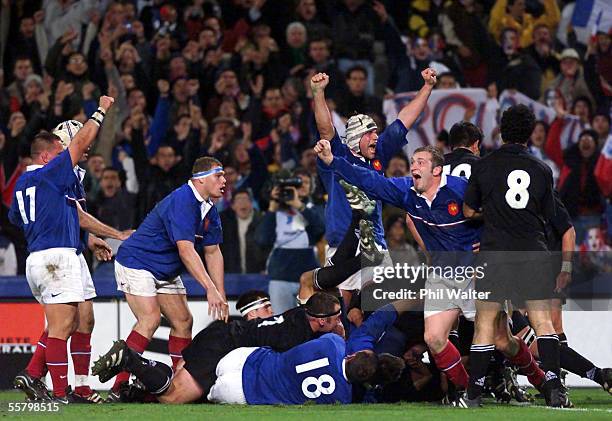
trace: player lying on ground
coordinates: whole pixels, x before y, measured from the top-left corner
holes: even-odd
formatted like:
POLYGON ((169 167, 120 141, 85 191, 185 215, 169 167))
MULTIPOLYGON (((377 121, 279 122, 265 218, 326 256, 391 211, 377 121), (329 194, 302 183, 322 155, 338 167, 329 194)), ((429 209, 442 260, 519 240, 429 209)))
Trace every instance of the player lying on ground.
POLYGON ((269 294, 263 291, 255 290, 251 290, 241 294, 236 303, 236 308, 241 315, 246 320, 251 320, 259 318, 267 318, 272 317, 274 313, 269 294))
MULTIPOLYGON (((269 346, 281 352, 319 336, 323 333, 334 332, 344 335, 344 330, 340 317, 340 304, 337 298, 325 293, 317 293, 310 298, 305 306, 292 309, 282 314, 265 319, 237 320, 227 323, 219 321, 213 323, 195 336, 193 341, 182 353, 183 357, 170 384, 156 395, 161 403, 190 403, 207 396, 216 379, 216 367, 221 358, 236 348, 243 347, 269 346)), ((113 348, 107 354, 96 362, 92 370, 92 375, 99 375, 100 381, 106 382, 122 369, 113 365, 112 355, 116 354, 113 348)), ((159 376, 163 375, 172 378, 172 370, 161 363, 155 366, 159 376)), ((166 383, 162 383, 156 388, 150 388, 149 391, 158 391, 166 383)))
MULTIPOLYGON (((266 404, 299 404, 313 399, 316 403, 352 402, 351 382, 379 381, 383 382, 396 380, 403 367, 403 361, 391 356, 377 357, 372 351, 376 342, 395 321, 398 314, 411 308, 411 302, 396 302, 379 310, 345 341, 340 335, 328 334, 281 353, 267 347, 243 347, 232 351, 223 356, 215 367, 217 377, 207 396, 209 401, 233 403, 266 404)), ((140 380, 148 390, 157 395, 160 402, 173 403, 186 403, 200 398, 202 394, 194 393, 197 382, 189 375, 189 384, 184 376, 179 382, 180 370, 172 380, 172 369, 159 362, 145 359, 128 348, 123 341, 118 341, 96 364, 96 372, 114 371, 126 368, 140 380), (169 400, 168 395, 178 396, 181 400, 169 400), (186 400, 187 395, 193 399, 186 400)), ((197 358, 205 359, 207 354, 199 354, 197 358)), ((256 319, 261 324, 271 320, 256 319)), ((314 296, 328 294, 319 293, 314 296)))
MULTIPOLYGON (((75 176, 73 169, 95 139, 105 113, 113 104, 113 98, 102 96, 97 110, 64 151, 58 136, 45 132, 37 134, 31 144, 31 154, 34 165, 29 166, 27 172, 20 177, 15 186, 15 196, 9 214, 9 221, 24 230, 30 254, 26 262, 26 277, 34 296, 43 306, 48 325, 45 353, 45 361, 53 382, 53 399, 60 403, 70 403, 73 398, 68 382, 67 340, 77 328, 79 324, 78 304, 87 298, 82 276, 81 263, 76 252, 80 245, 78 212, 75 197, 75 176)), ((25 386, 27 390, 41 389, 42 382, 38 381, 25 386)))

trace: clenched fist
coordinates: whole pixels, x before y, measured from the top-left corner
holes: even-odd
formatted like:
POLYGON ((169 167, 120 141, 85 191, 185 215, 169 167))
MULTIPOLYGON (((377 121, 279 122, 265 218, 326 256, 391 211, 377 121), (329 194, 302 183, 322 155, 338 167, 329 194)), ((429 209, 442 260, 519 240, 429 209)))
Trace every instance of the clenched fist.
POLYGON ((427 85, 434 86, 437 82, 437 75, 435 70, 431 68, 427 68, 421 72, 423 79, 427 85))
POLYGON ((99 107, 105 112, 107 112, 110 107, 112 106, 114 102, 114 98, 109 96, 101 96, 99 100, 99 107))
POLYGON ((329 82, 329 77, 327 74, 323 73, 316 73, 311 79, 310 85, 313 92, 314 93, 320 90, 323 91, 328 84, 329 82))

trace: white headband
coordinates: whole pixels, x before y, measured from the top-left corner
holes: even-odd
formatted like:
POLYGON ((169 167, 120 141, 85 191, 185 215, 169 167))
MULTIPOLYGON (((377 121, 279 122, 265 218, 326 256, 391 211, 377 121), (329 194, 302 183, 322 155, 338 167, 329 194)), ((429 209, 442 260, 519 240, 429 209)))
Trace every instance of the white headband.
POLYGON ((205 178, 209 176, 223 171, 223 167, 215 167, 215 168, 205 171, 200 172, 193 174, 191 178, 194 179, 200 179, 205 178))
POLYGON ((242 316, 246 316, 250 311, 256 310, 267 306, 272 304, 269 302, 269 297, 263 297, 254 301, 253 301, 238 309, 242 316))

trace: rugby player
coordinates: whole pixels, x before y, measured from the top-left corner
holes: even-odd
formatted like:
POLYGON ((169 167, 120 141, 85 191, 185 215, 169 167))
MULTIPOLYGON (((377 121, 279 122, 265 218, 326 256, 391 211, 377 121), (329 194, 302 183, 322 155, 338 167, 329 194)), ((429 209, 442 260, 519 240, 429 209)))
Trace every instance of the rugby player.
POLYGON ((273 316, 274 312, 270 300, 270 296, 263 291, 253 290, 244 293, 239 297, 236 303, 236 308, 241 315, 246 320, 252 320, 258 318, 267 318, 273 316))
MULTIPOLYGON (((341 157, 334 157, 328 140, 320 140, 315 147, 320 159, 348 182, 363 190, 368 196, 406 210, 413 219, 428 251, 432 252, 432 265, 440 266, 472 264, 471 252, 480 239, 480 226, 468 222, 461 212, 461 206, 467 183, 465 178, 444 174, 442 168, 444 162, 440 152, 431 145, 416 149, 411 161, 411 177, 386 178, 351 164, 341 157)), ((442 299, 425 299, 425 339, 433 354, 436 364, 458 388, 467 387, 468 375, 461 362, 461 357, 455 346, 448 340, 448 336, 459 314, 463 313, 467 318, 473 318, 475 310, 473 298, 455 298, 443 292, 452 290, 460 290, 469 297, 473 297, 473 279, 461 283, 437 277, 428 277, 425 288, 430 291, 443 291, 442 299)), ((531 357, 525 347, 522 352, 504 347, 500 342, 500 350, 513 362, 522 358, 526 352, 531 357)), ((541 370, 537 374, 543 377, 541 370)))
POLYGON ((485 298, 476 301, 477 313, 474 338, 470 354, 470 381, 467 393, 457 401, 460 407, 480 407, 483 383, 492 353, 496 347, 508 349, 519 356, 513 363, 520 367, 534 364, 531 354, 526 353, 526 344, 509 334, 507 318, 503 305, 507 299, 520 306, 524 301, 535 329, 545 378, 539 386, 543 389, 547 405, 557 408, 566 405, 566 397, 561 386, 559 360, 559 342, 550 317, 550 301, 554 289, 561 291, 571 281, 571 251, 575 245, 569 243, 569 237, 563 239, 563 263, 555 285, 551 283, 551 272, 544 221, 551 221, 556 217, 551 168, 529 154, 526 146, 535 124, 535 118, 531 110, 522 104, 505 110, 501 120, 502 146, 474 164, 464 199, 463 212, 467 218, 485 218, 479 253, 480 264, 488 263, 486 275, 476 283, 476 290, 490 294, 485 298))
MULTIPOLYGON (((172 369, 162 363, 128 366, 130 372, 138 377, 157 398, 161 403, 188 403, 197 401, 207 396, 216 379, 216 368, 220 359, 236 348, 266 346, 282 352, 317 337, 323 333, 335 332, 343 335, 344 331, 340 317, 340 304, 337 298, 325 293, 315 293, 303 307, 298 307, 281 314, 266 319, 236 320, 229 323, 214 322, 195 336, 193 341, 182 353, 183 358, 177 366, 176 374, 172 377, 172 369)), ((92 373, 99 376, 101 382, 106 382, 125 366, 119 364, 126 352, 122 342, 118 342, 93 365, 92 373)))
MULTIPOLYGON (((140 353, 144 352, 149 342, 160 323, 162 313, 171 325, 168 347, 175 368, 181 358, 181 353, 191 342, 192 316, 187 304, 186 290, 179 275, 186 269, 206 290, 209 315, 216 319, 228 320, 228 305, 225 297, 223 257, 218 244, 222 241, 221 221, 212 200, 222 197, 226 181, 221 163, 213 157, 201 157, 196 160, 193 166, 191 179, 157 204, 134 233, 119 247, 115 262, 115 274, 118 290, 123 291, 129 306, 138 321, 125 341, 129 347, 140 353), (203 248, 208 271, 195 248, 203 248)), ((107 400, 113 401, 117 399, 120 386, 129 380, 129 373, 119 373, 107 400)))
MULTIPOLYGON (((432 69, 425 69, 421 74, 425 82, 423 86, 412 101, 399 111, 397 120, 387 127, 379 136, 377 125, 371 116, 360 114, 350 117, 346 124, 346 138, 341 140, 333 125, 330 112, 327 105, 324 91, 329 82, 329 77, 324 73, 318 73, 311 78, 311 88, 313 96, 313 106, 317 127, 321 138, 330 140, 333 153, 344 158, 353 164, 360 166, 378 174, 383 174, 391 158, 400 152, 407 143, 406 136, 410 128, 424 109, 432 90, 436 83, 436 72, 432 69)), ((326 230, 325 237, 329 245, 325 258, 329 261, 336 251, 351 223, 351 209, 348 202, 352 200, 352 193, 346 194, 334 172, 317 160, 318 171, 328 195, 328 200, 325 211, 326 221, 326 230)), ((381 216, 382 207, 379 202, 369 218, 373 222, 376 241, 379 246, 386 249, 381 216)), ((358 272, 339 286, 344 291, 360 289, 360 277, 358 272)), ((350 299, 350 293, 344 293, 347 304, 350 299)))
MULTIPOLYGON (((35 298, 43 305, 48 325, 45 352, 45 361, 53 383, 53 399, 60 403, 74 402, 75 398, 68 384, 67 340, 77 328, 79 323, 78 303, 85 302, 87 285, 83 284, 81 264, 76 252, 80 245, 78 211, 74 194, 75 176, 73 169, 93 142, 107 110, 112 106, 114 98, 102 96, 97 110, 74 138, 65 151, 58 136, 45 132, 40 133, 32 140, 31 153, 34 164, 28 167, 28 171, 16 182, 15 196, 9 212, 10 222, 24 230, 30 254, 26 262, 26 277, 35 298)), ((44 391, 39 387, 43 384, 39 380, 34 386, 43 397, 44 391)), ((33 390, 27 384, 23 391, 33 390)), ((45 374, 31 372, 30 376, 36 378, 35 374, 45 374)), ((37 399, 38 395, 28 396, 37 399)))

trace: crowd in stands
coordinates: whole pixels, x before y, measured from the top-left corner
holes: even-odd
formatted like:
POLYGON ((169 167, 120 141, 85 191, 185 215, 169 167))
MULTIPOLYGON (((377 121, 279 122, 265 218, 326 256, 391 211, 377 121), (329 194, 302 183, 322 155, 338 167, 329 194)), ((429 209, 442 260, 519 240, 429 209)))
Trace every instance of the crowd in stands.
MULTIPOLYGON (((353 113, 369 113, 384 128, 383 100, 395 93, 417 91, 424 83, 419 73, 434 62, 438 73, 438 89, 470 87, 485 88, 492 99, 510 88, 555 109, 556 117, 552 123, 539 122, 532 136, 531 150, 553 168, 559 193, 576 224, 580 240, 591 227, 612 227, 612 174, 598 174, 596 168, 609 135, 612 88, 612 28, 597 28, 593 33, 573 28, 571 18, 576 3, 562 0, 180 0, 0 0, 0 185, 2 197, 1 245, 14 248, 17 273, 23 273, 27 253, 23 237, 6 217, 15 182, 30 163, 29 144, 34 134, 71 118, 83 122, 95 111, 101 93, 115 98, 93 149, 84 163, 88 210, 101 221, 121 230, 135 228, 162 198, 188 180, 193 162, 201 155, 211 155, 223 162, 227 184, 225 195, 216 205, 221 213, 224 235, 222 247, 227 273, 269 273, 272 278, 296 282, 301 272, 320 265, 323 245, 325 193, 317 175, 314 145, 318 138, 311 105, 310 78, 320 71, 331 76, 326 93, 338 129, 353 113), (561 140, 567 113, 578 117, 580 125, 567 142, 561 140), (302 185, 279 188, 283 180, 298 176, 302 185), (286 201, 272 200, 283 190, 293 192, 286 201)), ((414 249, 403 215, 386 210, 384 223, 391 249, 414 249)), ((408 176, 409 161, 400 155, 389 164, 387 176, 408 176)), ((430 141, 445 149, 444 134, 430 141)))

